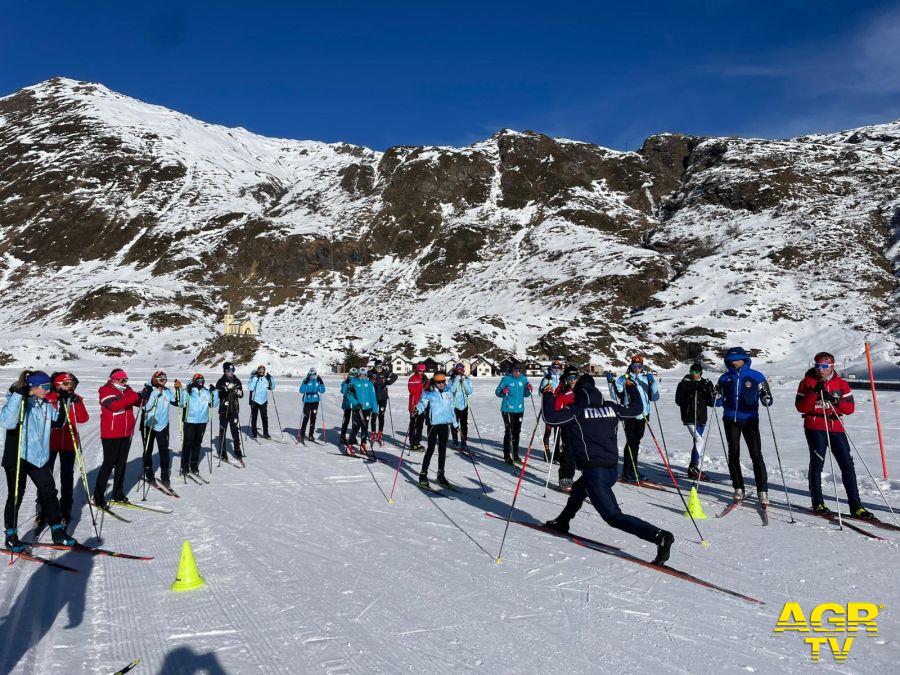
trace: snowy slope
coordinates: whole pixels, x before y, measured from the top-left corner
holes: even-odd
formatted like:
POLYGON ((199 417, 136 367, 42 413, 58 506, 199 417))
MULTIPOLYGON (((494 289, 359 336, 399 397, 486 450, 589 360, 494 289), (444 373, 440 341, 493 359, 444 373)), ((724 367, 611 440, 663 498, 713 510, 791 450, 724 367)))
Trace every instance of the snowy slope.
POLYGON ((231 351, 214 340, 227 304, 253 318, 263 331, 256 355, 236 354, 282 367, 334 358, 351 341, 358 350, 453 355, 567 353, 576 361, 617 364, 639 347, 664 368, 691 360, 700 349, 708 360, 733 343, 744 343, 770 361, 792 368, 824 345, 857 364, 862 342, 871 339, 881 364, 897 364, 897 242, 900 123, 780 141, 659 135, 649 138, 640 152, 618 152, 575 141, 507 130, 467 147, 396 147, 382 153, 351 145, 272 139, 203 122, 113 92, 100 85, 55 78, 0 99, 0 349, 8 362, 30 363, 47 351, 90 363, 149 358, 158 363, 215 362, 231 351), (23 316, 38 335, 17 330, 23 316))
MULTIPOLYGON (((393 506, 387 503, 399 451, 390 443, 378 453, 388 461, 371 465, 341 456, 335 445, 250 444, 247 469, 213 466, 210 486, 180 485, 181 501, 150 493, 149 503, 174 509, 172 516, 129 512, 130 525, 107 520, 103 526, 104 546, 156 557, 148 563, 56 553, 55 558, 82 571, 72 576, 20 562, 2 569, 0 671, 18 673, 110 673, 140 655, 138 673, 459 672, 514 673, 548 672, 803 672, 880 673, 893 671, 900 651, 895 565, 900 538, 883 531, 889 542, 873 541, 802 513, 789 525, 775 457, 768 436, 764 441, 773 505, 768 529, 749 505, 720 520, 712 517, 728 500, 727 485, 701 485, 701 497, 708 519, 699 523, 710 547, 701 547, 676 495, 621 486, 615 489, 624 510, 671 529, 677 537, 670 565, 766 602, 759 607, 513 524, 499 566, 495 561, 504 523, 484 517, 485 510, 505 517, 515 483, 514 473, 500 461, 501 424, 492 380, 477 381, 473 409, 485 444, 473 441, 480 473, 489 491, 483 496, 469 460, 450 451, 446 471, 463 492, 431 497, 412 485, 419 466, 403 464, 393 506), (812 663, 801 637, 771 633, 783 602, 797 600, 806 611, 819 602, 869 601, 884 604, 878 637, 859 635, 846 664, 812 663), (169 592, 183 539, 190 540, 208 588, 183 595, 169 592)), ((806 505, 805 469, 807 454, 798 417, 791 408, 794 381, 775 389, 774 419, 793 506, 806 505)), ((552 490, 544 498, 545 462, 533 459, 518 501, 516 517, 544 520, 557 514, 565 498, 552 490)), ((588 505, 573 522, 573 530, 644 558, 652 556, 648 545, 606 526, 588 505)), ((683 467, 690 449, 671 400, 675 379, 663 379, 662 420, 674 466, 683 467)), ((849 428, 873 470, 878 466, 870 404, 863 394, 849 428)), ((100 462, 93 390, 101 383, 102 372, 81 373, 94 421, 82 428, 89 469, 100 462)), ((296 381, 281 379, 276 398, 286 430, 297 429, 296 381)), ((336 439, 337 381, 327 377, 326 426, 330 440, 336 439)), ((77 537, 91 542, 91 525, 80 488, 76 491, 77 537)), ((882 400, 889 439, 900 433, 897 395, 882 400)), ((872 482, 859 471, 865 503, 889 519, 872 482)), ((719 479, 728 476, 717 437, 709 443, 711 473, 719 479)), ((658 478, 662 467, 649 439, 641 453, 646 471, 658 478)), ((404 401, 398 392, 391 411, 399 440, 403 438, 404 401)), ((881 482, 894 508, 900 507, 900 480, 881 482)), ((136 485, 139 460, 133 447, 127 485, 136 485)), ((900 460, 893 450, 889 458, 891 475, 900 475, 900 460)), ((22 508, 23 522, 31 515, 32 486, 22 508)), ((534 421, 529 408, 523 426, 530 432, 534 421)), ((746 462, 743 473, 752 487, 752 471, 746 462)), ((132 372, 135 382, 150 372, 132 372)))

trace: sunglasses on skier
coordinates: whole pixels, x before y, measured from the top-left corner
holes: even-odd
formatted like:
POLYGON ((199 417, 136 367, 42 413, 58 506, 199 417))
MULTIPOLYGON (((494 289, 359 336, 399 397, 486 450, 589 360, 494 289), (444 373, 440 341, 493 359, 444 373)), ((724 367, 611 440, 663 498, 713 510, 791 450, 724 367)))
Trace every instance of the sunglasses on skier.
POLYGON ((74 385, 74 381, 72 380, 62 380, 64 381, 60 382, 60 386, 69 387, 75 386, 74 385))
POLYGON ((44 390, 45 391, 50 391, 52 385, 48 384, 41 384, 34 388, 39 388, 44 390))
POLYGON ((225 370, 225 372, 229 373, 233 373, 235 372, 235 368, 234 367, 230 367, 225 370))
POLYGON ((128 382, 128 378, 119 378, 121 379, 117 379, 111 380, 115 382, 119 382, 123 384, 127 384, 128 382))
POLYGON ((831 368, 833 368, 833 364, 829 363, 816 363, 815 367, 820 370, 827 370, 831 368))

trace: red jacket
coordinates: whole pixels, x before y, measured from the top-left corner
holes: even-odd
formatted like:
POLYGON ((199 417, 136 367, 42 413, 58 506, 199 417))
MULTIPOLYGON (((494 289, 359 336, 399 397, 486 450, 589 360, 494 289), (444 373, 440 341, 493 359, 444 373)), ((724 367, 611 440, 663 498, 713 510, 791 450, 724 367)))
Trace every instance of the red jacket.
POLYGON ((559 384, 554 394, 554 410, 559 411, 565 407, 574 404, 574 389, 564 390, 563 382, 559 384))
POLYGON ((410 414, 412 414, 422 395, 428 383, 428 379, 424 374, 414 373, 412 374, 408 381, 409 401, 408 409, 410 414))
POLYGON ((827 415, 827 430, 833 432, 844 432, 844 427, 838 415, 848 415, 854 413, 855 405, 853 395, 848 383, 835 373, 824 384, 825 390, 839 395, 842 399, 834 407, 826 400, 824 411, 820 395, 814 390, 820 378, 814 369, 810 369, 799 385, 795 403, 796 409, 804 416, 804 428, 813 430, 826 431, 826 413, 827 415))
MULTIPOLYGON (((64 451, 74 451, 73 435, 80 448, 80 439, 77 428, 78 424, 86 423, 90 418, 82 398, 78 395, 76 403, 70 399, 66 410, 61 410, 61 415, 69 414, 69 419, 74 420, 75 425, 70 431, 70 421, 66 421, 63 427, 51 429, 49 446, 51 451, 55 452, 64 451)), ((58 406, 59 398, 57 392, 52 392, 45 398, 58 406)))
POLYGON ((141 400, 137 393, 129 387, 119 390, 108 382, 99 388, 99 395, 101 410, 100 424, 101 432, 101 438, 122 438, 132 436, 135 424, 135 416, 132 408, 141 406, 141 400))

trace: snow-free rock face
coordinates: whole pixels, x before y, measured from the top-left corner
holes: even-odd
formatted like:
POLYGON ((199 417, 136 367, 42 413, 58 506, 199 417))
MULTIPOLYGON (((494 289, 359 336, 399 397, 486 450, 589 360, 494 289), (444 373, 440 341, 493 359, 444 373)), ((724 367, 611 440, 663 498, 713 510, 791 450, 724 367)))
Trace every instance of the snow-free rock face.
POLYGON ((900 123, 782 141, 660 135, 648 138, 639 152, 622 153, 585 143, 505 130, 470 147, 395 147, 382 153, 351 145, 271 139, 210 124, 117 94, 99 85, 56 78, 0 99, 0 321, 6 358, 28 362, 42 346, 65 358, 105 359, 151 354, 162 363, 207 358, 227 303, 253 317, 261 328, 259 360, 331 358, 352 340, 359 351, 471 354, 569 354, 575 360, 620 364, 631 350, 642 349, 663 367, 740 342, 773 360, 805 359, 817 344, 853 356, 866 337, 880 344, 886 357, 896 358, 896 305, 900 200, 900 123))

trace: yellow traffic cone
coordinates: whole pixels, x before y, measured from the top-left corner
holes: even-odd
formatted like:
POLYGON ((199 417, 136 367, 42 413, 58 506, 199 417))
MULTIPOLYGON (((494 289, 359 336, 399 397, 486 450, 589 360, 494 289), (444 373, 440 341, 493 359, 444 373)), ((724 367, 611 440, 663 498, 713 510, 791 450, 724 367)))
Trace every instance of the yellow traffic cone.
POLYGON ((688 504, 688 510, 682 515, 687 516, 693 516, 694 520, 701 519, 706 519, 707 517, 704 512, 695 487, 692 487, 690 493, 688 504))
POLYGON ((190 544, 188 541, 184 541, 182 549, 181 556, 176 578, 171 586, 171 590, 178 592, 188 591, 205 586, 205 580, 199 575, 190 544))

